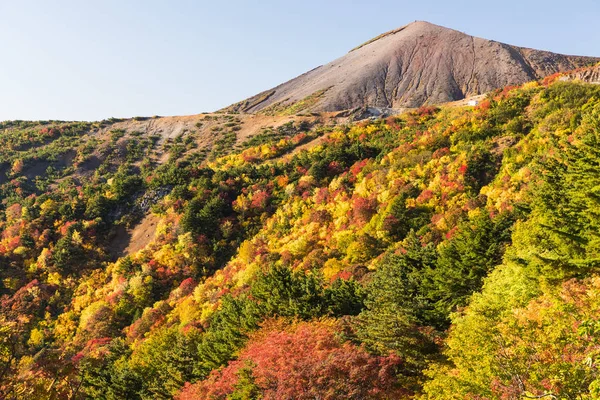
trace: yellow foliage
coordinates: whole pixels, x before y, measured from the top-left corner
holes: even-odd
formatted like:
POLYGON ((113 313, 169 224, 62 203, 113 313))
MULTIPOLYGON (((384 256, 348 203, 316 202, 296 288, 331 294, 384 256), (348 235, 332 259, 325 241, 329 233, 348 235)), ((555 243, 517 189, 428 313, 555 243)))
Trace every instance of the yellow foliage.
POLYGON ((62 279, 61 275, 57 272, 50 272, 52 273, 48 273, 48 277, 47 280, 49 284, 58 285, 61 283, 62 283, 62 279))
POLYGON ((324 265, 323 268, 323 275, 326 280, 330 280, 344 268, 344 263, 343 263, 337 259, 333 258, 327 260, 324 265))
POLYGON ((257 263, 252 263, 246 265, 237 272, 233 277, 234 282, 236 287, 242 287, 250 282, 256 275, 260 271, 260 267, 257 263))
POLYGON ((346 252, 347 247, 351 244, 355 237, 354 232, 347 230, 342 231, 336 231, 333 235, 333 239, 337 244, 337 248, 342 252, 346 252))
POLYGON ((79 329, 84 329, 88 327, 88 323, 95 314, 104 309, 109 308, 108 304, 104 301, 96 301, 88 306, 81 312, 81 316, 79 322, 79 329))
POLYGON ((19 246, 13 250, 13 254, 21 256, 25 254, 28 250, 28 248, 24 246, 19 246))
POLYGON ((180 322, 180 326, 184 326, 190 323, 200 320, 204 320, 200 309, 193 299, 194 298, 188 297, 181 302, 177 306, 175 312, 178 317, 180 322))
POLYGON ((42 332, 36 328, 35 328, 31 331, 29 339, 27 343, 31 346, 37 347, 42 345, 44 340, 44 336, 42 332))
POLYGON ((540 85, 538 81, 530 81, 532 82, 528 82, 522 85, 522 89, 527 90, 536 88, 540 87, 540 85))
POLYGON ((309 251, 309 243, 306 237, 302 236, 296 239, 287 246, 288 250, 294 255, 300 257, 306 255, 309 251))
POLYGON ((253 261, 254 257, 254 252, 255 250, 252 241, 246 240, 240 245, 237 258, 241 260, 244 263, 249 264, 253 261))
POLYGON ((73 242, 77 244, 82 244, 82 238, 80 233, 76 230, 74 230, 72 234, 72 242, 73 242))
POLYGON ((58 205, 54 200, 50 199, 49 199, 40 205, 41 216, 42 215, 46 215, 57 211, 58 209, 58 205))
POLYGON ((191 249, 194 245, 194 241, 191 232, 186 233, 178 236, 178 241, 175 247, 175 251, 184 255, 184 257, 188 258, 190 257, 189 253, 189 249, 191 249))

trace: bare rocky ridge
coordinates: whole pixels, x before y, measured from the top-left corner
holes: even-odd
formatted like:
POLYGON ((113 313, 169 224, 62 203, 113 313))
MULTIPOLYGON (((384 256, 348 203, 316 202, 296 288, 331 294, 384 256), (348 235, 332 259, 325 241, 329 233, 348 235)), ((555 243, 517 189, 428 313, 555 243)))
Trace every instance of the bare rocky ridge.
POLYGON ((415 22, 396 30, 383 34, 356 48, 337 60, 314 69, 274 88, 228 107, 225 111, 248 113, 293 107, 297 111, 335 111, 366 107, 391 108, 395 109, 454 101, 488 92, 495 89, 539 79, 555 73, 568 71, 598 62, 600 58, 560 55, 550 52, 518 47, 471 36, 464 33, 425 22, 415 22))
POLYGON ((596 84, 600 84, 600 65, 588 68, 584 68, 567 73, 562 76, 559 80, 574 81, 579 81, 583 82, 596 84))

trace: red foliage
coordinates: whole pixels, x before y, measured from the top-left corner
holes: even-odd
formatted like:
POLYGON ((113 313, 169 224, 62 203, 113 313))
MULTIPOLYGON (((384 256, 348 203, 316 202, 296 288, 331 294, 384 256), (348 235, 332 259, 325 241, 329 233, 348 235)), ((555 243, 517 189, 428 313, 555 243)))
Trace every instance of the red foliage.
POLYGON ((502 99, 510 97, 510 92, 515 91, 513 90, 517 89, 521 87, 518 85, 511 85, 504 87, 499 96, 500 99, 502 99))
POLYGON ((398 218, 391 214, 386 216, 383 222, 383 229, 389 232, 393 230, 398 226, 399 222, 400 222, 398 218))
POLYGON ((193 291, 196 286, 196 282, 193 278, 189 277, 180 283, 179 288, 184 296, 188 295, 189 294, 193 291))
POLYGON ((362 170, 367 163, 368 161, 367 159, 356 162, 354 165, 353 164, 350 168, 350 172, 354 178, 355 177, 362 171, 362 170))
POLYGON ((364 398, 397 398, 407 394, 405 390, 398 388, 394 370, 400 363, 400 359, 395 355, 384 357, 371 355, 363 348, 336 338, 334 325, 326 322, 305 322, 287 329, 277 328, 260 332, 241 352, 238 360, 229 363, 227 367, 213 372, 206 380, 192 385, 187 384, 179 396, 179 400, 224 399, 235 390, 242 367, 251 367, 253 381, 260 391, 264 400, 279 399, 313 399, 364 398))
POLYGON ((5 251, 10 252, 14 250, 18 247, 20 246, 21 239, 20 236, 17 235, 9 239, 5 246, 5 251))
POLYGON ((386 125, 388 125, 391 129, 396 130, 400 130, 402 127, 402 120, 396 116, 389 116, 385 121, 386 125))
POLYGON ((490 109, 491 107, 491 103, 488 99, 484 99, 474 108, 477 110, 486 111, 490 109))
POLYGON ((439 112, 439 108, 434 106, 422 106, 416 110, 416 114, 420 116, 430 116, 434 115, 438 110, 439 112))
POLYGON ((297 192, 300 193, 307 191, 313 187, 313 184, 309 181, 299 181, 297 185, 297 192))
POLYGON ((557 81, 563 74, 559 72, 555 73, 546 77, 542 80, 542 84, 545 86, 548 86, 553 83, 557 81))
POLYGON ((328 166, 328 172, 332 174, 336 175, 342 172, 343 170, 343 168, 341 164, 337 161, 332 161, 328 166))
POLYGON ((22 322, 30 321, 36 315, 42 315, 48 305, 48 301, 56 291, 56 287, 53 285, 41 284, 36 278, 23 286, 11 296, 6 295, 1 298, 0 303, 0 314, 4 316, 10 320, 22 322))
POLYGON ((124 290, 122 289, 118 289, 113 292, 107 295, 105 299, 108 303, 112 305, 116 305, 120 300, 124 294, 124 290))
POLYGON ((63 236, 67 234, 69 227, 76 224, 78 222, 74 221, 68 221, 60 228, 60 232, 63 236))
POLYGON ((340 271, 331 278, 331 282, 333 282, 338 279, 345 280, 349 280, 353 278, 353 276, 352 272, 348 271, 340 271))
POLYGON ((263 210, 267 207, 268 203, 269 203, 270 197, 269 193, 268 193, 264 191, 258 191, 256 192, 255 192, 252 198, 251 206, 256 209, 263 210))
POLYGON ((18 203, 15 203, 8 207, 7 207, 5 212, 7 220, 10 221, 17 219, 21 217, 22 210, 22 206, 18 203))
POLYGON ((254 163, 260 160, 259 157, 258 157, 250 152, 243 152, 241 156, 242 156, 243 161, 246 163, 254 163))
POLYGON ((316 190, 314 200, 316 204, 324 204, 328 202, 329 200, 329 192, 328 188, 324 187, 316 190))
POLYGON ((42 128, 39 132, 42 136, 53 137, 57 136, 61 133, 60 132, 58 129, 54 128, 42 128))
MULTIPOLYGON (((113 339, 109 337, 105 337, 103 338, 95 338, 88 341, 83 349, 70 360, 75 364, 76 364, 83 358, 90 353, 95 352, 101 351, 103 347, 107 346, 113 339)), ((103 351, 108 353, 108 350, 103 351)))
POLYGON ((417 202, 422 203, 427 201, 433 197, 433 193, 432 190, 426 189, 427 190, 423 190, 419 196, 416 198, 417 202))
POLYGON ((378 205, 376 199, 369 199, 362 197, 356 197, 353 202, 353 215, 354 219, 358 224, 363 225, 370 221, 370 220, 375 213, 378 205))
POLYGON ((138 339, 151 330, 153 327, 160 326, 165 319, 165 314, 169 311, 168 306, 161 306, 163 307, 149 309, 144 312, 142 316, 129 326, 126 331, 127 337, 131 339, 138 339))
POLYGON ((445 234, 445 238, 449 240, 450 239, 453 237, 456 232, 458 228, 458 226, 456 226, 451 229, 445 234))
POLYGON ((297 145, 305 141, 307 137, 308 136, 304 133, 300 133, 291 138, 293 144, 297 145))
POLYGON ((298 166, 296 169, 299 174, 304 175, 306 174, 308 170, 305 168, 301 166, 298 166))
POLYGON ((436 224, 441 220, 444 218, 443 214, 436 214, 431 217, 431 222, 432 224, 436 224))
POLYGON ((450 154, 450 151, 448 147, 445 147, 438 149, 432 154, 432 158, 435 159, 437 159, 449 154, 450 154))

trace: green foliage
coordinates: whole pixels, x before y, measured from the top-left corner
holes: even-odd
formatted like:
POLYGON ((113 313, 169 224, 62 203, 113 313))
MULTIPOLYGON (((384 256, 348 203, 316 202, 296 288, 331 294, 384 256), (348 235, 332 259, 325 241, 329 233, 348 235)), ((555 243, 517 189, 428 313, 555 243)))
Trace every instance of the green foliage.
POLYGON ((246 342, 249 333, 257 329, 261 314, 254 302, 246 298, 237 299, 229 296, 222 299, 221 307, 211 320, 209 331, 206 332, 198 346, 198 351, 201 361, 196 367, 203 376, 207 376, 210 371, 223 365, 232 358, 235 352, 246 342))
POLYGON ((337 281, 326 289, 322 281, 317 275, 300 272, 293 272, 287 268, 275 267, 257 278, 247 296, 236 298, 227 296, 222 299, 220 308, 211 320, 210 327, 199 346, 199 353, 202 360, 199 367, 205 374, 230 360, 233 355, 246 341, 250 333, 259 327, 259 322, 269 317, 283 317, 309 319, 326 315, 356 315, 362 308, 363 297, 359 286, 354 282, 349 281, 343 282, 337 281))
POLYGON ((405 360, 406 364, 403 374, 414 377, 424 365, 428 355, 435 352, 435 347, 432 342, 432 338, 419 330, 418 325, 427 321, 427 313, 431 307, 427 298, 421 295, 422 276, 425 269, 430 268, 435 264, 436 254, 435 249, 430 245, 423 247, 412 232, 404 242, 402 254, 389 254, 377 265, 377 270, 366 288, 365 310, 359 315, 358 338, 377 354, 387 354, 391 351, 395 352, 405 360))
POLYGON ((74 240, 73 236, 78 234, 76 231, 77 226, 71 226, 69 231, 65 236, 58 240, 54 249, 53 256, 54 267, 60 272, 67 273, 82 269, 88 264, 87 253, 82 247, 81 244, 74 240))
POLYGON ((107 354, 103 358, 91 356, 86 357, 81 360, 79 367, 82 379, 82 390, 89 399, 109 399, 113 400, 122 399, 140 399, 141 397, 139 393, 142 386, 143 377, 139 375, 128 366, 127 360, 131 353, 129 346, 122 339, 114 339, 107 347, 107 354))
POLYGON ((182 223, 182 227, 187 231, 193 232, 195 234, 210 234, 216 231, 221 218, 227 213, 228 204, 219 196, 215 196, 206 201, 201 198, 192 199, 189 204, 183 217, 182 223))
POLYGON ((232 400, 236 400, 257 399, 261 398, 260 388, 256 385, 255 380, 252 375, 252 371, 253 365, 249 362, 247 362, 246 365, 238 370, 236 374, 238 376, 238 380, 234 386, 234 390, 228 397, 232 400))
POLYGON ((313 273, 306 273, 302 271, 292 272, 289 268, 281 267, 275 267, 258 278, 253 284, 250 292, 252 298, 256 299, 263 314, 284 317, 297 317, 308 319, 324 315, 356 315, 362 308, 362 295, 360 287, 353 281, 336 280, 330 287, 325 288, 321 277, 313 273))
POLYGON ((153 335, 151 339, 143 343, 142 347, 137 351, 133 359, 132 367, 143 377, 143 388, 141 392, 141 399, 170 399, 186 381, 195 380, 201 376, 198 370, 197 366, 201 359, 201 353, 197 352, 197 347, 202 340, 198 332, 192 330, 185 334, 174 328, 165 328, 153 335))
POLYGON ((530 212, 527 221, 517 224, 512 239, 513 243, 503 264, 491 273, 486 280, 482 293, 474 296, 464 315, 456 315, 448 344, 449 365, 436 365, 428 372, 433 379, 424 387, 428 398, 446 398, 484 396, 489 398, 522 397, 593 398, 597 373, 586 360, 595 358, 596 347, 589 345, 597 340, 597 331, 575 328, 588 325, 589 308, 598 306, 591 293, 596 290, 598 257, 597 243, 597 201, 594 189, 598 186, 598 140, 599 114, 597 105, 585 107, 590 95, 598 91, 581 85, 565 86, 561 84, 540 95, 546 105, 537 114, 539 118, 550 111, 544 118, 546 123, 556 123, 555 112, 563 107, 579 107, 577 122, 563 119, 562 129, 574 129, 573 136, 552 137, 543 157, 538 159, 535 167, 538 178, 529 203, 530 212), (592 277, 592 282, 565 281, 574 277, 581 278, 592 277))
POLYGON ((435 267, 429 267, 425 274, 425 279, 422 290, 433 304, 430 319, 439 326, 444 326, 451 312, 467 305, 470 295, 478 291, 481 287, 484 279, 494 267, 500 264, 506 247, 511 242, 511 228, 515 220, 515 215, 511 213, 503 213, 492 219, 487 213, 483 213, 457 226, 457 232, 454 237, 438 247, 438 257, 435 267))
POLYGON ((114 176, 112 181, 111 188, 115 193, 117 197, 117 200, 125 200, 137 192, 143 189, 143 181, 133 168, 121 167, 114 176))

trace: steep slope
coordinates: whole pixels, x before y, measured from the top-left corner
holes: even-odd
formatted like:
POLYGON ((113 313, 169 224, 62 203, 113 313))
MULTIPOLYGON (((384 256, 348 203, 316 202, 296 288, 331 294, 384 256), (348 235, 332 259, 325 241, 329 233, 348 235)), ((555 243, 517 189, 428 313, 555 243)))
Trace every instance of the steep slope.
POLYGON ((592 67, 586 68, 582 68, 574 71, 570 71, 562 75, 559 79, 563 81, 578 81, 596 84, 600 84, 600 64, 592 67))
POLYGON ((335 111, 367 106, 391 108, 416 107, 426 104, 433 104, 457 100, 509 85, 520 84, 556 73, 570 70, 598 62, 600 58, 569 56, 514 46, 475 37, 450 29, 424 22, 415 22, 401 28, 381 35, 354 49, 344 56, 328 64, 321 66, 276 87, 229 107, 228 111, 249 113, 261 111, 276 113, 307 111, 335 111))
MULTIPOLYGON (((51 192, 72 184, 95 187, 112 180, 119 170, 126 171, 125 175, 149 175, 183 165, 207 163, 232 152, 237 152, 267 142, 289 139, 311 127, 345 122, 346 118, 335 118, 325 113, 316 116, 287 116, 204 114, 186 116, 116 119, 92 122, 38 121, 12 121, 0 122, 0 216, 3 209, 3 201, 18 191, 22 194, 40 195, 47 190, 51 192)), ((129 200, 113 198, 110 212, 103 217, 110 224, 121 219, 103 238, 107 253, 113 258, 139 250, 152 241, 157 224, 150 212, 150 207, 160 201, 169 191, 167 182, 166 187, 145 188, 132 186, 129 200)), ((308 145, 318 137, 307 136, 284 148, 278 148, 273 157, 285 155, 297 146, 308 145)))

